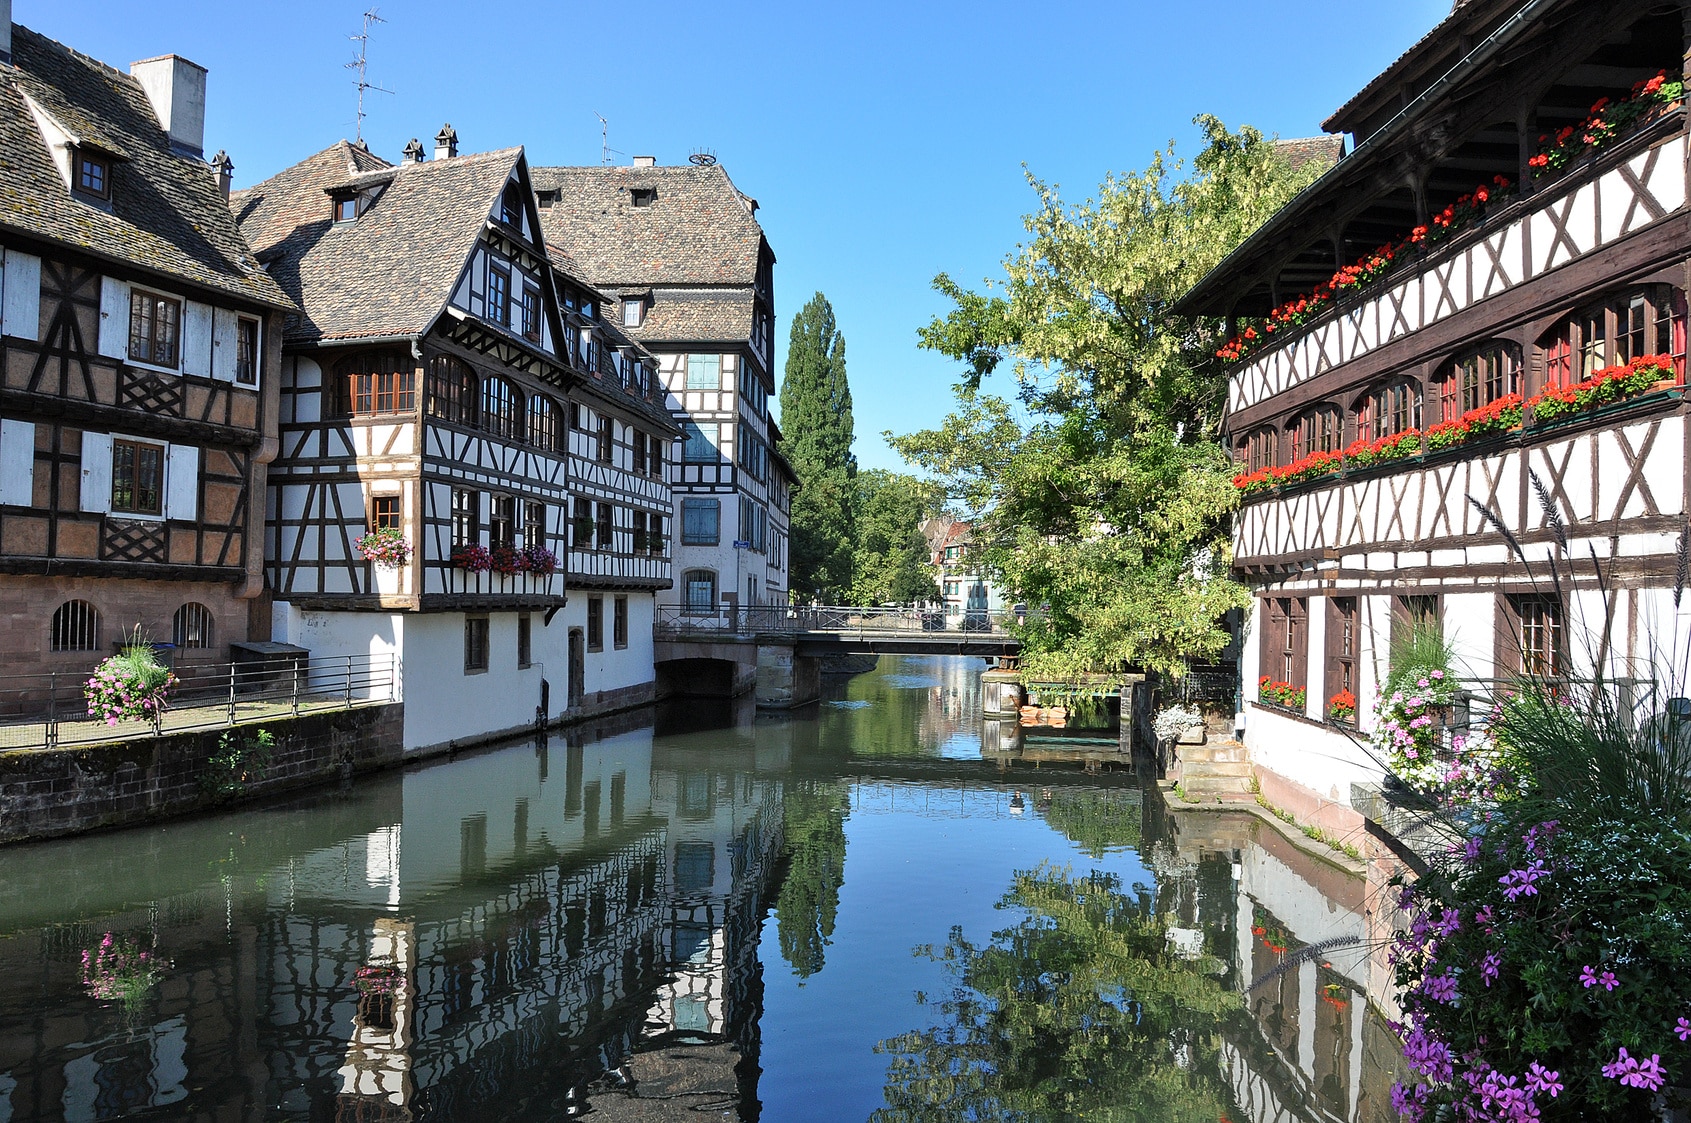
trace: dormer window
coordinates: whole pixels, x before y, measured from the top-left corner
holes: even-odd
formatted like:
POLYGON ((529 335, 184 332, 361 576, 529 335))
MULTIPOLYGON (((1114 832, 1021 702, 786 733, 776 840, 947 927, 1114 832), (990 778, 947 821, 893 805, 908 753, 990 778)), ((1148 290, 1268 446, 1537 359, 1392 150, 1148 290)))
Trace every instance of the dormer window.
POLYGON ((111 164, 108 158, 98 153, 82 148, 75 148, 72 153, 73 185, 78 193, 101 199, 109 199, 111 191, 111 164))
POLYGON ((515 181, 508 183, 501 197, 501 221, 505 224, 520 230, 522 226, 522 212, 521 189, 515 181))
POLYGON ((643 320, 644 310, 644 301, 640 298, 629 298, 622 301, 622 323, 624 327, 639 328, 643 320))
POLYGON ((356 194, 336 195, 333 200, 333 213, 334 221, 338 223, 355 221, 359 215, 359 199, 356 194))
POLYGON ((542 209, 549 209, 560 201, 562 192, 556 189, 537 191, 537 198, 538 206, 542 209))
POLYGON ((638 187, 630 189, 631 203, 634 207, 647 207, 655 203, 658 194, 655 187, 638 187))

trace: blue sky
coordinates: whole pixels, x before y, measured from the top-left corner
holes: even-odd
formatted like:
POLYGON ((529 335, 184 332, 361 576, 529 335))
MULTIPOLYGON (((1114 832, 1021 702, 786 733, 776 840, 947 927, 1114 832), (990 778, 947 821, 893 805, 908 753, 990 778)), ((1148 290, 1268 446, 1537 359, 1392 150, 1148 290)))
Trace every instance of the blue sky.
MULTIPOLYGON (((1448 0, 1330 0, 1322 5, 1271 0, 1189 0, 1185 3, 861 3, 848 6, 655 0, 631 4, 457 4, 424 0, 377 0, 383 18, 371 37, 369 77, 396 93, 367 95, 366 141, 392 160, 410 136, 430 139, 449 120, 466 152, 523 143, 533 163, 599 163, 601 112, 619 163, 638 153, 676 164, 700 147, 714 150, 737 184, 755 198, 776 256, 778 335, 784 353, 788 318, 818 289, 830 297, 846 339, 861 465, 902 467, 879 435, 934 424, 949 405, 953 364, 915 348, 915 330, 946 308, 929 283, 942 270, 968 286, 994 275, 1021 237, 1020 216, 1034 204, 1021 165, 1081 200, 1112 170, 1134 169, 1171 138, 1191 154, 1193 116, 1204 111, 1286 137, 1317 134, 1321 120, 1445 15, 1448 0)), ((232 4, 181 0, 14 0, 14 19, 113 65, 173 51, 209 68, 207 151, 229 150, 240 187, 354 133, 353 42, 367 0, 232 4)))

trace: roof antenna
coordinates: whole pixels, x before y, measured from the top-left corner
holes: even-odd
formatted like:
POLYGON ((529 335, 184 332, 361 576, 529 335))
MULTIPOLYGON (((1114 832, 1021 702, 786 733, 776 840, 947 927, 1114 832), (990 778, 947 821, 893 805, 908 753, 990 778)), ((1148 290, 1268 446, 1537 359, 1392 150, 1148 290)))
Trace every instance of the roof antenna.
POLYGON ((366 52, 371 24, 387 22, 379 16, 376 8, 372 7, 364 12, 361 34, 348 37, 359 44, 358 53, 354 60, 345 64, 345 68, 355 71, 357 75, 356 88, 358 93, 355 143, 362 145, 362 125, 366 115, 364 107, 364 95, 367 90, 391 94, 395 92, 366 80, 366 52))
POLYGON ((602 145, 601 162, 602 166, 608 166, 612 163, 611 156, 612 151, 608 144, 608 120, 594 110, 594 115, 601 123, 602 145))

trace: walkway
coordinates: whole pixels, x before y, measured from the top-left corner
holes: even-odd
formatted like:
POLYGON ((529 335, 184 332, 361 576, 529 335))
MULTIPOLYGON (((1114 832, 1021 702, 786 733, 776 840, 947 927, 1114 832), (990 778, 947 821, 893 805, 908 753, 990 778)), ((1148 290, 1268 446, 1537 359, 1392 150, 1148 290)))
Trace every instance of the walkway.
POLYGON ((937 612, 903 608, 867 608, 851 606, 724 606, 714 613, 675 605, 659 605, 655 630, 659 640, 709 642, 763 637, 792 639, 796 654, 807 657, 855 654, 955 654, 985 657, 1012 657, 1020 651, 1019 641, 995 621, 982 616, 948 618, 937 612))

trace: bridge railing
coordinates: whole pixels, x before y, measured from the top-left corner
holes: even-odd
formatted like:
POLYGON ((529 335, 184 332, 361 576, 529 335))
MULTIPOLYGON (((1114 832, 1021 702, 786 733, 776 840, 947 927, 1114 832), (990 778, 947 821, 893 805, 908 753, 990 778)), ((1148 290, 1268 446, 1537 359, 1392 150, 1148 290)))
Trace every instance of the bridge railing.
POLYGON ((894 607, 756 605, 746 606, 724 604, 708 608, 681 604, 657 605, 656 628, 658 635, 681 636, 707 634, 795 634, 817 633, 864 636, 949 634, 954 635, 1001 636, 1008 634, 1000 622, 983 613, 948 618, 941 610, 894 607))

